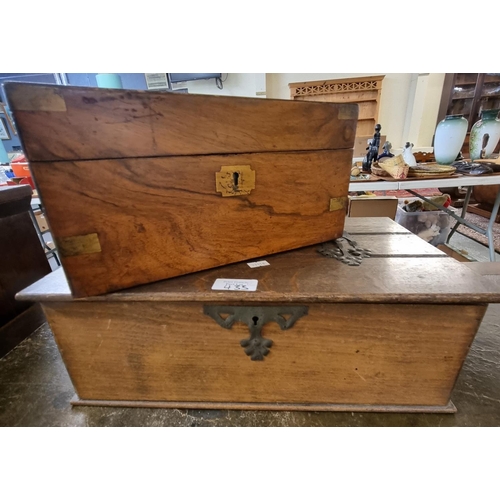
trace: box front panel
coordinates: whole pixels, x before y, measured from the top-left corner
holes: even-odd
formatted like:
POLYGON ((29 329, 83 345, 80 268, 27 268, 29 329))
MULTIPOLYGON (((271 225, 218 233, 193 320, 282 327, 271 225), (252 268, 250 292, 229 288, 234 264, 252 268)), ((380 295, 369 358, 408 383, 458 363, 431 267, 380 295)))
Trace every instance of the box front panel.
MULTIPOLYGON (((230 328, 223 328, 214 318, 204 313, 203 304, 135 302, 119 303, 45 303, 44 309, 79 397, 86 400, 126 401, 361 404, 374 405, 445 405, 487 306, 352 304, 269 305, 287 317, 291 307, 307 307, 306 315, 301 313, 290 329, 282 330, 274 319, 267 322, 261 330, 262 338, 273 340, 263 360, 253 361, 239 342, 250 338, 250 327, 237 321, 230 328)), ((264 309, 247 310, 257 325, 264 309)), ((221 322, 228 315, 222 313, 221 322)))
POLYGON ((90 296, 317 243, 339 237, 343 231, 352 150, 314 152, 161 158, 75 162, 38 163, 31 166, 67 277, 75 297, 90 296))

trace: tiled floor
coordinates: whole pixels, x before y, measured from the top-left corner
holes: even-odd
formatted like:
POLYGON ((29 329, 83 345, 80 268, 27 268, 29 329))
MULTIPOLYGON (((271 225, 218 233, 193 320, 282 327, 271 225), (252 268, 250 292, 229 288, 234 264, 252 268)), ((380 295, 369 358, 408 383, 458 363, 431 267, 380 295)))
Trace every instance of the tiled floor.
MULTIPOLYGON (((0 426, 500 426, 500 305, 490 305, 469 353, 451 398, 459 411, 455 414, 385 414, 363 413, 222 411, 210 411, 85 407, 71 407, 70 401, 74 394, 74 390, 47 323, 0 361, 0 426)), ((473 259, 480 261, 488 261, 488 252, 486 248, 461 235, 454 235, 451 241, 453 248, 466 250, 473 259)))

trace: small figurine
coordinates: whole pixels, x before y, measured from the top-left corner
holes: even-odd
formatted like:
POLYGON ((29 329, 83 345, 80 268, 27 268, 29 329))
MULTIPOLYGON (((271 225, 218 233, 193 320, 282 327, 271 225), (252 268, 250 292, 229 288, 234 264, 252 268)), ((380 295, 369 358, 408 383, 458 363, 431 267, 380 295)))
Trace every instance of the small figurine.
POLYGON ((373 139, 369 142, 369 146, 365 149, 367 149, 367 153, 363 159, 362 164, 362 170, 365 172, 371 172, 371 166, 373 161, 376 161, 379 153, 380 139, 380 135, 381 125, 377 124, 375 127, 375 131, 373 139))
POLYGON ((402 154, 406 164, 407 165, 411 167, 416 167, 417 163, 414 154, 413 156, 412 148, 415 144, 408 142, 406 142, 404 149, 402 154))
POLYGON ((386 141, 383 146, 383 152, 378 156, 377 160, 379 163, 381 159, 394 157, 394 154, 391 153, 392 145, 389 141, 386 141))

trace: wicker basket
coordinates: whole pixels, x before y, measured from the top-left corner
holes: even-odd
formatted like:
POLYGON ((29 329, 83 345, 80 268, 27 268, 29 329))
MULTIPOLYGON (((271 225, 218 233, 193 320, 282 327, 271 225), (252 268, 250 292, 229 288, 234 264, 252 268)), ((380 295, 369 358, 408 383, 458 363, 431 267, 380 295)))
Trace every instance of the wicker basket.
POLYGON ((406 164, 402 155, 398 155, 393 157, 385 159, 385 160, 377 165, 386 172, 393 178, 398 179, 406 179, 410 167, 406 164))
POLYGON ((425 178, 442 178, 449 177, 455 174, 456 168, 452 166, 444 165, 440 165, 436 163, 432 163, 430 164, 421 164, 414 167, 410 167, 409 171, 408 176, 418 178, 418 177, 425 178))
POLYGON ((373 174, 379 177, 390 177, 390 174, 375 164, 372 164, 371 169, 372 174, 373 174))

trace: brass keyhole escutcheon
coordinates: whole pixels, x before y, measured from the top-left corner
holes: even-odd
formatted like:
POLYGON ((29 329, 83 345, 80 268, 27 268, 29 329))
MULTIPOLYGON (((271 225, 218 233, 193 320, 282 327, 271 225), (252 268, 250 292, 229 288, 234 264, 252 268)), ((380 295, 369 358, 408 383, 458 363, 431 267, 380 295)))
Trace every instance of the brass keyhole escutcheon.
POLYGON ((223 197, 248 195, 255 187, 255 171, 251 169, 250 165, 236 165, 232 166, 222 166, 219 172, 216 172, 216 192, 221 193, 223 197))

